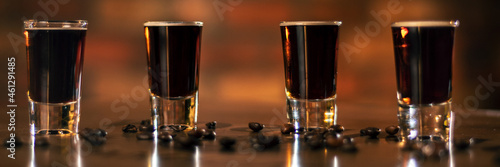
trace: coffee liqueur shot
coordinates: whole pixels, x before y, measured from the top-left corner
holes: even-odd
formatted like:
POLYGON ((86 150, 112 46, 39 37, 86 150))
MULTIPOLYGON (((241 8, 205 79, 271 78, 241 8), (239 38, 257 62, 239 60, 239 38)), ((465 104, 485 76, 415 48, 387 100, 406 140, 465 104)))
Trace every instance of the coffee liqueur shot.
POLYGON ((284 63, 285 75, 285 88, 287 99, 287 109, 289 122, 295 125, 299 130, 325 127, 336 124, 336 115, 337 111, 336 102, 336 88, 338 31, 341 21, 294 21, 292 22, 281 22, 280 26, 281 30, 284 63))
POLYGON ((399 107, 399 111, 398 115, 402 129, 402 136, 411 139, 418 139, 447 140, 449 137, 449 131, 452 120, 451 104, 452 100, 452 62, 455 28, 459 25, 458 21, 421 21, 417 22, 397 22, 392 24, 392 30, 396 65, 397 87, 397 94, 399 107))
POLYGON ((148 72, 149 79, 152 121, 157 126, 163 126, 177 128, 192 128, 196 126, 198 109, 199 62, 200 60, 200 46, 202 28, 203 22, 179 22, 157 21, 152 21, 144 23, 147 50, 148 72))
POLYGON ((30 118, 31 134, 66 134, 78 132, 78 128, 80 113, 80 103, 81 81, 83 66, 84 46, 87 28, 87 21, 82 20, 70 21, 43 21, 29 20, 24 22, 26 41, 28 72, 28 94, 30 106, 30 118))

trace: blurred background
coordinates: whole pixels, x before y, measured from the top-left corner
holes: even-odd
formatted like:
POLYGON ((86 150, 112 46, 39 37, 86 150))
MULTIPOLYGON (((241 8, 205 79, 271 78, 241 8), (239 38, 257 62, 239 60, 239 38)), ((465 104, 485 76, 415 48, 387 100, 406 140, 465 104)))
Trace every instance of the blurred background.
MULTIPOLYGON (((453 102, 468 113, 480 108, 500 109, 500 41, 498 10, 499 2, 482 0, 477 1, 385 0, 376 1, 318 0, 311 1, 289 0, 148 0, 88 0, 84 1, 70 0, 19 0, 0 2, 0 36, 0 48, 3 59, 0 65, 4 72, 0 74, 3 88, 0 95, 1 107, 7 105, 7 57, 16 57, 16 90, 17 118, 19 126, 27 127, 27 109, 26 60, 22 21, 26 19, 74 20, 85 19, 89 22, 86 42, 82 94, 82 126, 101 126, 131 120, 147 119, 150 115, 147 85, 147 65, 143 22, 150 20, 183 20, 204 22, 201 55, 199 119, 203 121, 231 119, 257 120, 252 114, 259 111, 283 120, 285 102, 283 60, 279 25, 279 21, 306 20, 340 20, 344 22, 340 29, 337 84, 339 120, 366 117, 362 121, 396 121, 396 82, 390 22, 406 20, 460 20, 460 26, 456 31, 453 83, 453 102), (371 106, 374 111, 357 110, 361 106, 371 106), (364 36, 363 40, 359 40, 359 36, 364 36)), ((7 117, 3 115, 0 122, 7 122, 7 117)))

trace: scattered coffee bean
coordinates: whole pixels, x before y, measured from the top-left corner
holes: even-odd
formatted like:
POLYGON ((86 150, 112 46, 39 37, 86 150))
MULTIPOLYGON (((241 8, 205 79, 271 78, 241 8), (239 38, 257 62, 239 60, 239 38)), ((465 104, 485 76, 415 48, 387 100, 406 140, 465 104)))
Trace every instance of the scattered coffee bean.
POLYGON ((371 138, 378 138, 376 137, 380 134, 381 130, 381 129, 374 127, 367 127, 369 128, 365 128, 365 135, 367 135, 371 138))
POLYGON ((207 129, 203 135, 203 139, 208 140, 212 140, 216 138, 216 132, 212 129, 208 129, 208 131, 207 129))
POLYGON ((325 128, 321 127, 322 128, 317 128, 312 131, 320 135, 321 136, 322 136, 329 131, 325 128))
POLYGON ((284 124, 281 128, 281 133, 284 134, 289 134, 294 132, 295 130, 295 126, 292 124, 287 123, 289 124, 284 124))
POLYGON ((400 127, 398 126, 392 125, 385 128, 386 133, 390 135, 394 135, 398 133, 400 129, 400 127))
POLYGON ((360 132, 360 136, 366 136, 367 134, 367 130, 365 129, 361 129, 360 132))
POLYGON ((24 142, 18 137, 16 136, 12 138, 11 137, 7 137, 4 141, 4 146, 7 147, 11 147, 12 143, 14 148, 15 147, 22 146, 24 142))
POLYGON ((223 148, 230 148, 236 143, 236 139, 228 137, 223 137, 220 139, 219 140, 220 146, 221 144, 223 148))
POLYGON ((262 130, 265 126, 264 125, 257 122, 250 122, 248 125, 250 129, 254 131, 254 132, 258 132, 262 130))
POLYGON ((330 136, 337 138, 343 137, 342 136, 342 134, 340 133, 338 133, 334 131, 329 131, 325 133, 321 136, 325 139, 330 136))
POLYGON ((100 145, 106 142, 106 138, 104 137, 108 134, 107 133, 105 130, 101 129, 95 129, 85 128, 79 132, 80 136, 87 141, 93 145, 100 145))
POLYGON ((338 133, 341 133, 345 130, 344 126, 340 125, 333 125, 328 128, 330 132, 331 130, 332 132, 332 130, 338 133))
POLYGON ((171 142, 173 139, 172 135, 171 135, 167 133, 163 133, 165 134, 160 134, 158 137, 159 140, 166 143, 171 142))
POLYGON ((142 125, 147 126, 152 125, 151 120, 149 119, 145 119, 147 120, 142 120, 140 125, 142 125))
POLYGON ((338 138, 335 136, 330 135, 325 138, 325 143, 327 147, 332 148, 337 148, 343 145, 343 139, 342 137, 338 138))
POLYGON ((206 132, 205 129, 197 128, 198 129, 193 129, 190 131, 188 133, 189 136, 199 139, 199 138, 203 137, 203 136, 205 133, 206 132))
POLYGON ((143 132, 154 132, 156 130, 154 126, 155 125, 141 125, 139 128, 140 131, 143 132))
POLYGON ((144 132, 137 133, 136 138, 139 140, 152 140, 154 138, 154 134, 149 132, 143 131, 144 132))
POLYGON ((136 133, 138 130, 136 126, 132 124, 126 124, 128 125, 124 125, 122 128, 122 131, 125 133, 136 133))
POLYGON ((207 128, 207 129, 216 130, 216 126, 217 122, 215 121, 211 121, 213 122, 209 122, 205 124, 207 128))

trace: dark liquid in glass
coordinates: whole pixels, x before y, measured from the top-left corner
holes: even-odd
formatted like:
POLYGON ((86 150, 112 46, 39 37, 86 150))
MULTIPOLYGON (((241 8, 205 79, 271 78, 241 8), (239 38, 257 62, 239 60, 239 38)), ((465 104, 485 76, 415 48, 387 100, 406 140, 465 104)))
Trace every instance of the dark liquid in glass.
POLYGON ((86 30, 74 29, 27 29, 27 55, 29 76, 28 79, 29 86, 28 90, 30 99, 37 102, 52 103, 62 103, 75 101, 80 98, 81 74, 83 67, 83 55, 86 32, 86 30))
POLYGON ((150 90, 154 95, 166 98, 192 96, 198 89, 199 60, 200 54, 201 26, 145 26, 145 32, 148 54, 148 67, 150 90))
POLYGON ((287 95, 292 98, 305 99, 322 99, 335 97, 336 92, 337 54, 338 25, 292 25, 290 26, 281 26, 281 30, 284 59, 285 74, 287 95))
POLYGON ((454 38, 454 27, 446 27, 392 27, 397 76, 398 94, 400 101, 403 105, 436 104, 446 102, 451 99, 452 65, 452 54, 454 38))

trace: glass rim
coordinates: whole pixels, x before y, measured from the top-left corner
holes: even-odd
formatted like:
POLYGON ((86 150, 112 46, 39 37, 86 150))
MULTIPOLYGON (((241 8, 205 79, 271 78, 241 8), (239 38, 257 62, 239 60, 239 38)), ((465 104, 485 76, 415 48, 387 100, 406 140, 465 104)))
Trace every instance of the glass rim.
POLYGON ((447 21, 401 21, 395 22, 391 24, 391 27, 458 27, 460 23, 459 20, 451 20, 447 21))
POLYGON ((88 22, 87 20, 25 20, 24 23, 24 28, 27 29, 70 29, 87 30, 88 22))
POLYGON ((280 21, 280 26, 293 26, 310 25, 335 25, 340 26, 342 23, 342 21, 282 21, 281 23, 280 21))
POLYGON ((203 22, 199 21, 146 21, 144 24, 144 26, 203 26, 203 22))

